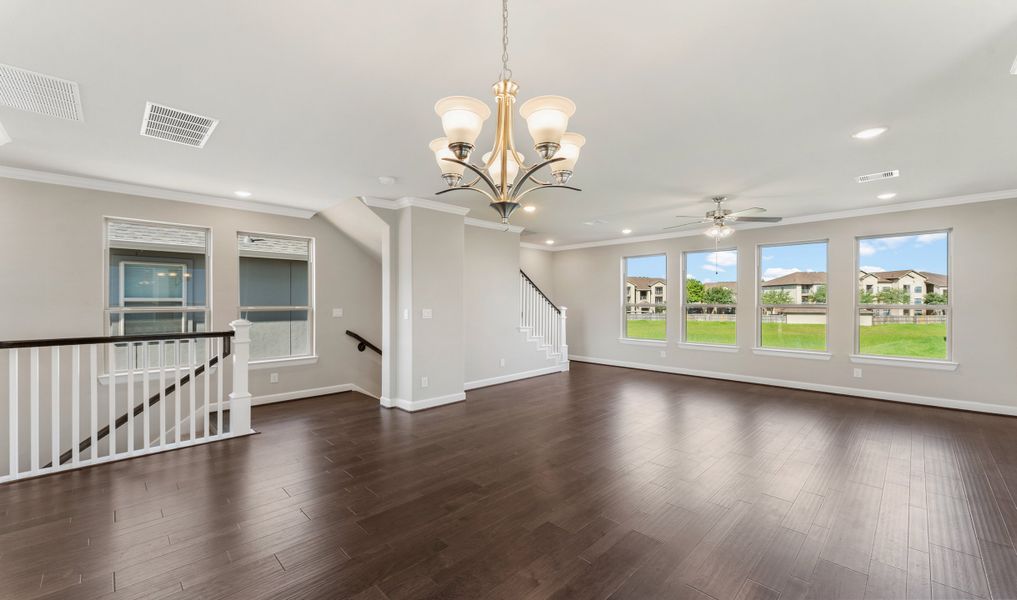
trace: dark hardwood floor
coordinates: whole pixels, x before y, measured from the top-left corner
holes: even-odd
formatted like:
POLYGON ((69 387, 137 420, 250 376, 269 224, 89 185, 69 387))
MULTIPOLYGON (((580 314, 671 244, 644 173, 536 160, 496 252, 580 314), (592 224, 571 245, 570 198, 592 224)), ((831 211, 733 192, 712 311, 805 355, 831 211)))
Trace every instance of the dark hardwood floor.
POLYGON ((373 399, 351 393, 255 408, 252 419, 260 435, 0 486, 0 598, 471 598, 696 598, 700 599, 883 598, 1017 598, 1017 419, 575 363, 572 371, 470 392, 468 402, 414 414, 381 409, 373 399))

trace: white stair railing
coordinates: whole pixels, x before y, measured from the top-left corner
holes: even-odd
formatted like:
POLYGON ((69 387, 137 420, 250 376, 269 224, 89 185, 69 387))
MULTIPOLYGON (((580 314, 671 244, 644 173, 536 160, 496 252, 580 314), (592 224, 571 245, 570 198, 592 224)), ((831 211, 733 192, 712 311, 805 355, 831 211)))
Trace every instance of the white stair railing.
POLYGON ((229 438, 250 433, 250 397, 248 392, 249 322, 242 320, 231 323, 232 331, 58 339, 0 342, 7 354, 6 387, 7 444, 0 444, 0 483, 229 438), (227 356, 232 356, 232 393, 224 395, 224 373, 227 356))
POLYGON ((520 271, 520 329, 527 333, 530 340, 537 342, 539 347, 546 351, 548 357, 567 367, 568 363, 568 349, 566 335, 566 307, 558 307, 544 294, 524 272, 520 271))

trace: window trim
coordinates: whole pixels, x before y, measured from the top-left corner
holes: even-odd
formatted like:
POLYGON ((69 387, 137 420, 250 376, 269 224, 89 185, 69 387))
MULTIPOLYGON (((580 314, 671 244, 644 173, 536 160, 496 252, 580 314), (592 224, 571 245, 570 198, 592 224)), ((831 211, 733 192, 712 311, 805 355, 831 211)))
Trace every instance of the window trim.
MULTIPOLYGON (((635 343, 653 342, 647 345, 658 345, 662 342, 666 345, 668 338, 668 328, 669 299, 672 294, 667 294, 665 289, 665 301, 663 305, 665 309, 664 317, 665 325, 665 335, 662 340, 641 338, 632 338, 627 336, 627 314, 626 310, 627 300, 627 260, 631 258, 643 258, 663 256, 665 261, 664 278, 666 286, 669 279, 668 272, 670 262, 667 251, 661 251, 635 255, 622 255, 620 261, 620 284, 618 288, 620 292, 620 301, 619 341, 623 343, 637 342, 635 343)), ((638 288, 635 289, 638 297, 638 288)))
POLYGON ((308 311, 308 329, 309 339, 308 350, 306 354, 262 358, 249 361, 253 368, 266 368, 273 365, 284 366, 296 366, 302 364, 314 364, 318 359, 317 348, 316 274, 316 237, 306 236, 249 230, 235 230, 233 239, 237 264, 235 285, 237 292, 237 308, 235 314, 239 320, 244 311, 308 311), (239 237, 243 235, 259 236, 308 241, 308 306, 245 306, 240 304, 240 273, 239 264, 242 257, 237 246, 239 237), (263 367, 254 365, 268 365, 263 367))
MULTIPOLYGON (((949 282, 952 277, 954 248, 952 227, 906 232, 874 234, 855 236, 853 252, 854 260, 852 275, 853 279, 853 351, 850 357, 852 362, 863 364, 873 364, 946 370, 955 370, 959 364, 955 360, 953 349, 953 322, 954 288, 949 282), (947 244, 947 257, 948 303, 941 305, 931 305, 946 311, 946 357, 942 359, 933 359, 912 357, 863 354, 860 349, 860 336, 859 313, 862 308, 877 306, 891 309, 899 307, 914 310, 915 306, 929 307, 924 301, 926 290, 922 291, 922 305, 911 304, 907 305, 861 304, 858 291, 858 275, 861 259, 859 247, 862 240, 912 236, 945 233, 947 244), (929 365, 942 365, 941 367, 929 365)), ((876 293, 883 290, 877 285, 876 293)), ((883 289, 892 289, 891 285, 883 289)))
POLYGON ((754 353, 761 355, 786 355, 790 357, 811 358, 826 360, 832 356, 829 337, 831 326, 831 315, 829 302, 830 296, 830 238, 825 238, 788 242, 756 244, 756 253, 754 286, 756 316, 754 320, 754 353), (762 303, 762 264, 764 248, 814 244, 825 244, 827 302, 820 304, 815 303, 790 305, 766 304, 762 303), (826 309, 825 343, 823 350, 805 350, 799 349, 766 347, 762 345, 762 316, 764 307, 798 307, 803 305, 822 307, 826 309))
POLYGON ((680 316, 678 342, 679 346, 688 349, 716 350, 725 349, 732 349, 736 351, 740 348, 737 323, 738 316, 739 284, 737 263, 740 259, 737 245, 731 247, 697 250, 684 250, 681 254, 679 293, 680 302, 679 307, 680 316), (688 273, 687 255, 691 253, 711 253, 734 252, 736 256, 735 285, 735 303, 730 305, 706 304, 700 304, 695 306, 705 308, 723 307, 735 309, 735 326, 736 338, 734 344, 726 344, 691 342, 687 340, 687 311, 688 305, 686 296, 687 292, 687 286, 682 284, 687 283, 688 273))

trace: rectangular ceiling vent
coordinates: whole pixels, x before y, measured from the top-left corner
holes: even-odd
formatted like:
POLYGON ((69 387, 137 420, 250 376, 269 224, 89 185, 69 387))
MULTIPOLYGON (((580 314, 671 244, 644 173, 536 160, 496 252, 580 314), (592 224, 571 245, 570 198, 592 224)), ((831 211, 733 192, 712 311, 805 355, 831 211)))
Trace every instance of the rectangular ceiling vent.
POLYGON ((0 63, 0 104, 14 108, 47 116, 60 118, 79 122, 84 120, 78 84, 74 82, 0 63))
POLYGON ((899 177, 901 171, 897 170, 890 170, 892 171, 887 171, 876 173, 859 176, 856 179, 858 183, 863 183, 887 179, 899 177))
POLYGON ((142 124, 141 135, 199 148, 203 148, 219 122, 217 119, 211 118, 153 103, 147 101, 142 124))

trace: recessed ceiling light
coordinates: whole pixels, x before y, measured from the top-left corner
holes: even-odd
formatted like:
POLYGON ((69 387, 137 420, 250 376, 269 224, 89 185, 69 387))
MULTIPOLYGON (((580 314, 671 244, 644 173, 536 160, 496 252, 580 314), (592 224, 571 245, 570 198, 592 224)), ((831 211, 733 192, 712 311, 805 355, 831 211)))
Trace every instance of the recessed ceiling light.
POLYGON ((379 176, 378 179, 379 183, 383 185, 391 185, 397 182, 397 178, 393 176, 379 176))
POLYGON ((871 128, 860 131, 851 136, 857 139, 872 139, 877 137, 881 135, 889 129, 885 127, 877 127, 875 128, 871 128))
POLYGON ((892 192, 888 193, 879 194, 876 199, 883 200, 890 200, 896 197, 897 194, 892 192))
POLYGON ((233 192, 235 196, 242 198, 248 198, 252 196, 252 192, 243 190, 238 190, 233 192))
POLYGON ((552 245, 556 242, 553 241, 555 240, 549 239, 544 242, 548 245, 552 245))
POLYGON ((631 233, 633 231, 630 229, 626 228, 621 231, 621 233, 626 235, 631 233))
POLYGON ((535 212, 536 208, 534 205, 528 205, 524 207, 523 208, 524 211, 530 213, 535 212))

